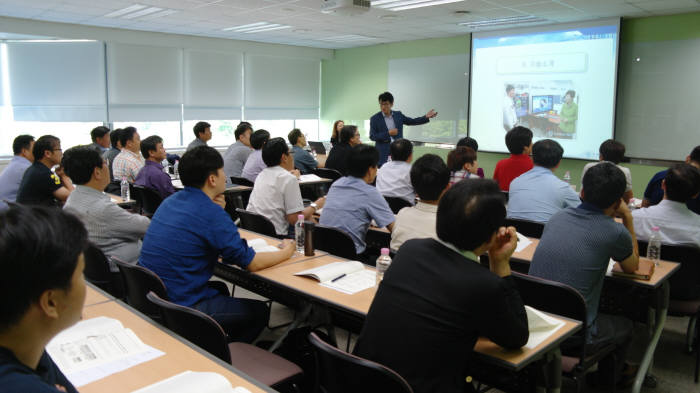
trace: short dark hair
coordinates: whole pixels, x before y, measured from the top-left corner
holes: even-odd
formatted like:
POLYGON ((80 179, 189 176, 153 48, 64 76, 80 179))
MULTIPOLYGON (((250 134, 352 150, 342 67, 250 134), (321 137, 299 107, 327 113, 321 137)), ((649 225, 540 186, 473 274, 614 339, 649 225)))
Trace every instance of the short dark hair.
POLYGON ((389 92, 383 92, 385 93, 381 93, 378 97, 378 101, 381 103, 382 102, 388 102, 392 104, 394 103, 394 99, 393 95, 389 92))
POLYGON ((90 133, 92 141, 95 142, 97 138, 101 138, 106 134, 110 132, 109 128, 108 128, 104 126, 98 126, 94 128, 93 128, 90 133))
POLYGON ((157 143, 163 143, 163 139, 157 135, 153 135, 148 137, 141 141, 140 148, 141 153, 144 159, 148 159, 150 155, 150 151, 157 151, 157 143))
POLYGON ((467 136, 463 138, 462 138, 457 142, 456 147, 458 147, 463 146, 472 148, 476 153, 478 150, 478 145, 477 141, 473 138, 467 136))
POLYGON ((514 90, 514 86, 511 84, 507 84, 509 85, 506 85, 505 91, 508 92, 512 90, 514 90))
POLYGON ((38 206, 26 206, 11 204, 9 209, 0 214, 0 294, 0 332, 4 332, 19 321, 46 290, 55 289, 67 290, 71 288, 72 277, 77 267, 79 255, 88 247, 87 232, 82 222, 76 217, 60 209, 38 206))
POLYGON ((127 142, 132 140, 137 132, 136 128, 132 126, 130 126, 122 129, 119 136, 119 140, 122 146, 122 148, 126 148, 126 146, 127 142))
POLYGON ((599 150, 601 157, 605 161, 609 161, 618 164, 623 160, 625 152, 625 145, 619 142, 612 139, 608 139, 601 144, 599 150))
POLYGON ((123 132, 123 129, 119 128, 111 132, 110 137, 111 146, 116 149, 117 149, 118 143, 121 143, 120 140, 121 133, 123 132))
POLYGON ((700 163, 700 145, 698 145, 692 150, 689 156, 691 161, 693 161, 699 163, 700 163))
POLYGON ((442 192, 449 183, 450 177, 450 172, 442 158, 434 154, 425 154, 416 160, 411 166, 410 175, 411 183, 415 191, 420 199, 426 201, 433 201, 438 200, 442 192))
POLYGON ((194 127, 193 126, 193 131, 196 138, 199 138, 199 135, 205 133, 207 128, 210 128, 211 126, 210 124, 206 122, 201 121, 197 123, 196 123, 194 127))
POLYGON ((440 239, 453 245, 461 250, 473 250, 490 240, 492 236, 500 227, 504 225, 506 216, 505 199, 497 183, 491 179, 469 178, 454 184, 442 197, 438 206, 436 224, 436 233, 440 239))
POLYGON ((29 149, 33 140, 34 142, 34 137, 30 135, 20 135, 16 137, 13 141, 13 155, 20 155, 23 149, 29 149))
POLYGON ((362 144, 360 144, 353 147, 349 153, 347 159, 348 175, 351 176, 360 178, 364 177, 370 167, 377 167, 379 160, 379 155, 378 151, 374 146, 362 144))
POLYGON ((260 150, 270 138, 270 133, 263 129, 259 129, 252 133, 250 139, 250 143, 252 148, 256 150, 260 150))
POLYGON ((78 146, 68 149, 64 154, 61 163, 66 173, 70 178, 74 184, 83 185, 89 182, 96 167, 100 169, 103 165, 103 159, 99 152, 87 146, 78 146))
POLYGON ((511 154, 523 154, 524 149, 532 144, 533 133, 530 129, 522 126, 517 126, 512 129, 508 131, 505 137, 505 142, 508 149, 511 154))
POLYGON ((283 138, 277 137, 269 140, 262 149, 262 158, 264 162, 268 167, 272 167, 280 164, 283 155, 289 153, 289 149, 286 142, 283 138))
POLYGON ((550 139, 545 139, 537 142, 533 145, 532 156, 534 164, 549 169, 556 167, 560 162, 562 158, 564 150, 558 142, 550 139))
POLYGON ((224 164, 222 156, 215 148, 207 146, 199 146, 185 152, 185 154, 180 158, 178 171, 183 185, 202 189, 208 177, 213 174, 216 175, 219 169, 223 168, 224 164))
POLYGON ((293 129, 293 130, 289 132, 288 137, 288 139, 291 145, 296 145, 298 141, 299 138, 303 135, 300 129, 296 128, 293 129))
POLYGON ((340 143, 349 143, 349 142, 354 136, 357 131, 357 126, 355 125, 345 125, 341 130, 339 135, 340 143))
POLYGON ((569 95, 572 99, 575 98, 576 94, 577 93, 573 90, 568 90, 564 95, 564 96, 569 95))
POLYGON ((672 201, 684 203, 691 199, 700 192, 700 170, 691 165, 685 163, 681 163, 672 166, 668 171, 665 178, 666 190, 666 197, 672 201))
POLYGON ((626 178, 623 172, 616 165, 609 162, 603 162, 594 165, 587 170, 582 180, 583 197, 583 201, 592 204, 601 209, 607 209, 621 199, 626 189, 626 178))
POLYGON ((473 163, 477 158, 477 154, 471 147, 461 146, 456 148, 448 153, 447 162, 448 168, 452 171, 458 171, 463 169, 465 163, 473 163))
POLYGON ((241 135, 242 135, 248 130, 253 131, 251 126, 249 123, 245 122, 241 122, 237 127, 235 131, 234 130, 234 135, 236 140, 239 140, 241 135))
POLYGON ((34 145, 32 150, 34 157, 35 161, 41 160, 44 156, 45 151, 52 151, 61 142, 57 137, 50 135, 44 135, 37 139, 34 145))
POLYGON ((410 157, 413 152, 413 145, 410 140, 402 138, 396 140, 391 143, 390 148, 390 153, 392 160, 397 161, 406 161, 410 157))

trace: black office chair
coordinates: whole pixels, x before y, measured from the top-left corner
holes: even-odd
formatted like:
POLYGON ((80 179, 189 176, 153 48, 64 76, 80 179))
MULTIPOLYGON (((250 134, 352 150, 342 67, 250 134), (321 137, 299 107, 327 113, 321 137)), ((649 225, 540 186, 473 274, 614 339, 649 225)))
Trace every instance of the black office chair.
POLYGON ((98 247, 91 243, 84 253, 85 266, 84 271, 84 275, 86 280, 102 289, 117 298, 124 298, 124 286, 122 278, 118 272, 111 272, 109 262, 109 258, 98 247))
POLYGON ((504 221, 506 226, 514 226, 518 232, 525 236, 530 237, 537 238, 541 238, 544 228, 545 224, 523 219, 508 218, 504 221))
POLYGON ((242 209, 235 209, 240 219, 240 227, 244 229, 273 237, 279 237, 276 233, 274 225, 269 219, 259 214, 242 209))
POLYGON ((136 200, 140 202, 141 210, 141 214, 149 217, 149 218, 153 216, 163 200, 159 192, 153 189, 144 186, 134 185, 133 187, 136 200))
POLYGON ((162 298, 168 299, 167 291, 165 285, 157 275, 148 269, 144 267, 127 263, 114 258, 112 259, 117 265, 124 281, 127 303, 152 319, 161 322, 160 312, 159 309, 146 299, 146 295, 152 291, 162 298))
POLYGON ((406 380, 397 373, 389 368, 382 365, 340 350, 320 339, 313 331, 308 337, 313 347, 318 373, 316 391, 327 393, 379 392, 388 393, 413 393, 412 389, 406 380))
POLYGON ((390 208, 394 214, 398 214, 399 211, 403 208, 412 206, 411 203, 402 198, 394 197, 390 197, 384 196, 384 198, 387 202, 388 203, 390 208))
POLYGON ((249 186, 252 187, 254 186, 254 183, 247 179, 242 177, 237 177, 231 176, 230 178, 232 183, 235 185, 249 186))
POLYGON ((504 197, 506 204, 509 200, 509 192, 507 191, 501 191, 502 195, 504 197))
POLYGON ((313 234, 313 238, 314 248, 327 252, 340 257, 352 260, 358 260, 358 257, 354 243, 351 237, 346 233, 339 229, 320 225, 316 225, 313 234))
POLYGON ((151 290, 145 297, 160 311, 163 323, 166 327, 222 360, 229 363, 246 374, 261 382, 278 390, 283 390, 291 387, 301 379, 303 372, 297 365, 281 357, 256 346, 245 343, 237 342, 229 343, 227 335, 218 323, 208 315, 195 309, 183 306, 164 300, 151 290))
POLYGON ((334 169, 328 168, 316 168, 313 173, 322 178, 330 179, 333 181, 329 184, 331 184, 341 177, 343 177, 342 173, 334 169))

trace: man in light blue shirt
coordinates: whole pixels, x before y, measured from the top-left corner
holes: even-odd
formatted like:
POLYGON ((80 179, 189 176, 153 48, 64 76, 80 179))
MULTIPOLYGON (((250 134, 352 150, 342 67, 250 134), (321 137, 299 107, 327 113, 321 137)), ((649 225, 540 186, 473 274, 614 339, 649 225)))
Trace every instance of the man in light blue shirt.
POLYGON ((34 159, 32 151, 34 143, 34 137, 30 135, 20 135, 15 138, 13 142, 13 151, 14 157, 0 175, 0 211, 7 209, 6 201, 15 202, 20 184, 25 171, 31 166, 34 159))
POLYGON ((390 232, 393 228, 395 217, 388 204, 376 188, 371 185, 376 177, 379 158, 379 153, 375 147, 361 144, 353 147, 348 155, 348 175, 334 182, 327 195, 327 199, 320 218, 320 224, 342 230, 350 236, 355 244, 356 251, 359 255, 364 252, 366 248, 365 236, 372 220, 376 222, 377 227, 386 227, 390 232))
POLYGON ((560 164, 563 154, 563 149, 555 140, 545 139, 534 144, 532 150, 534 167, 512 181, 509 190, 509 199, 507 209, 507 218, 522 219, 543 223, 548 222, 550 217, 562 209, 569 207, 577 207, 580 203, 580 199, 577 193, 571 188, 569 184, 557 178, 553 172, 560 164))

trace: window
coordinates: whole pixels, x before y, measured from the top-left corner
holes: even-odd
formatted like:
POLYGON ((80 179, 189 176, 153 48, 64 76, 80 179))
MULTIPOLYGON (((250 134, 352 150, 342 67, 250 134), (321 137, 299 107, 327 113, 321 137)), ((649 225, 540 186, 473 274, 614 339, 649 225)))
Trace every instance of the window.
POLYGON ((37 139, 43 135, 51 135, 55 136, 61 140, 61 145, 64 150, 74 146, 88 144, 92 143, 90 132, 93 128, 104 124, 100 122, 51 122, 29 121, 6 121, 0 123, 0 127, 3 131, 0 135, 0 155, 12 156, 12 143, 15 137, 19 135, 26 134, 32 135, 37 139))
POLYGON ((297 128, 301 130, 303 134, 305 134, 307 141, 320 141, 321 139, 319 136, 319 119, 298 119, 294 121, 294 128, 297 128))
MULTIPOLYGON (((229 146, 235 142, 235 137, 234 133, 236 128, 240 122, 240 120, 201 120, 211 124, 212 139, 206 143, 210 146, 229 146)), ((197 121, 192 120, 183 122, 183 137, 185 146, 189 144, 195 137, 193 129, 197 121)))
POLYGON ((130 126, 132 126, 136 128, 141 139, 145 138, 152 135, 157 135, 164 139, 164 147, 169 148, 173 148, 188 144, 193 138, 187 139, 186 134, 185 137, 184 142, 181 142, 180 133, 180 121, 160 121, 158 122, 117 122, 113 123, 114 129, 123 128, 130 126))

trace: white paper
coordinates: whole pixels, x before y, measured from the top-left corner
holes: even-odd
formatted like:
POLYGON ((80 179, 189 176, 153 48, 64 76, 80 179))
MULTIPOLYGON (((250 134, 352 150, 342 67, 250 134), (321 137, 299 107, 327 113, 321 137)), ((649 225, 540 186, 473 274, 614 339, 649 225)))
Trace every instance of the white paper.
POLYGON ((180 179, 174 179, 170 182, 172 182, 173 187, 181 189, 184 188, 184 187, 180 179))
POLYGON ((518 239, 518 241, 516 247, 515 252, 520 252, 522 251, 529 246, 532 242, 530 239, 523 235, 518 232, 516 232, 518 239))
POLYGON ((306 175, 301 175, 299 179, 299 182, 309 182, 318 181, 322 180, 322 178, 314 174, 304 174, 306 175))
POLYGON ((529 331, 529 338, 525 347, 531 349, 535 348, 539 345, 564 325, 564 321, 554 318, 539 311, 529 306, 525 306, 528 319, 529 331))
POLYGON ((606 274, 612 274, 613 269, 615 265, 618 262, 614 261, 611 257, 611 259, 609 259, 609 262, 606 274))
POLYGON ((163 352, 144 344, 135 334, 132 330, 124 328, 118 320, 106 317, 98 317, 82 321, 60 333, 52 339, 45 348, 54 361, 74 386, 79 387, 94 381, 163 355, 163 352))
POLYGON ((271 252, 280 251, 280 249, 272 245, 268 245, 265 239, 259 238, 247 241, 249 247, 253 248, 256 253, 265 252, 271 252))
POLYGON ((344 277, 334 282, 329 281, 320 283, 321 286, 327 287, 350 295, 375 286, 376 284, 376 272, 368 269, 363 269, 363 270, 348 274, 344 277))
POLYGON ((133 393, 188 393, 192 392, 205 393, 251 393, 248 389, 241 387, 233 388, 228 380, 223 376, 217 373, 211 372, 194 372, 189 370, 174 376, 132 392, 133 393))
POLYGON ((331 263, 315 268, 309 269, 295 273, 295 275, 302 276, 310 276, 322 282, 329 282, 344 274, 349 275, 356 272, 364 270, 364 265, 358 261, 353 261, 339 262, 341 261, 331 263))

